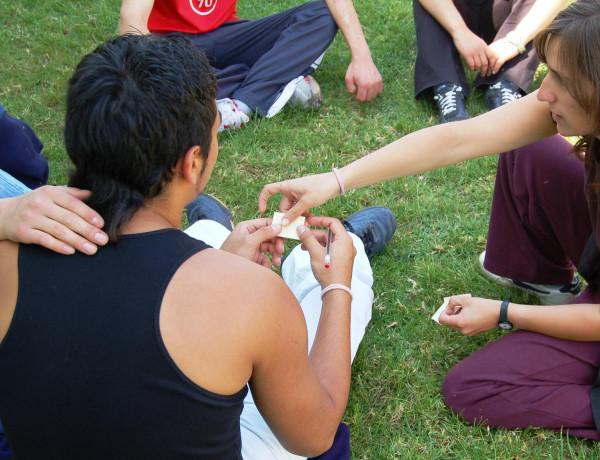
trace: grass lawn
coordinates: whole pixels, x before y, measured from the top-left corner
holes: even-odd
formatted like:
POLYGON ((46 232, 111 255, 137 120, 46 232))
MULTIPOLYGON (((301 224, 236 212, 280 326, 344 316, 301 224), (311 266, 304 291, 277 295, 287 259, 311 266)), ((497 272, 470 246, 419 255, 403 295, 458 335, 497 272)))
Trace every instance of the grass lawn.
MULTIPOLYGON (((467 426, 445 407, 440 389, 444 375, 453 365, 501 334, 498 330, 468 339, 428 319, 447 295, 466 293, 485 297, 535 303, 533 298, 489 283, 477 269, 477 256, 484 248, 497 159, 490 157, 355 191, 322 206, 315 212, 342 217, 368 205, 386 205, 394 211, 398 222, 397 232, 387 249, 373 260, 375 301, 372 320, 354 364, 351 395, 344 421, 350 425, 354 459, 525 459, 600 458, 600 448, 596 444, 541 429, 511 430, 467 426)), ((354 0, 375 60, 384 79, 384 93, 371 103, 359 104, 346 92, 343 80, 350 57, 342 36, 337 37, 315 75, 323 90, 324 104, 319 113, 306 113, 286 107, 275 119, 254 121, 243 130, 219 134, 220 158, 207 191, 228 204, 238 221, 258 217, 257 195, 265 183, 311 173, 330 171, 378 148, 411 131, 437 123, 437 113, 429 103, 413 99, 413 65, 416 55, 411 1, 354 0)), ((95 2, 18 0, 0 2, 0 101, 11 114, 27 121, 42 139, 51 168, 50 183, 65 184, 69 167, 62 140, 65 85, 80 57, 116 33, 120 0, 95 2)), ((266 15, 297 4, 289 0, 257 2, 239 0, 240 15, 251 18, 266 15)), ((467 103, 471 116, 484 112, 483 95, 476 91, 467 103)), ((276 210, 277 200, 271 200, 269 214, 276 210)))

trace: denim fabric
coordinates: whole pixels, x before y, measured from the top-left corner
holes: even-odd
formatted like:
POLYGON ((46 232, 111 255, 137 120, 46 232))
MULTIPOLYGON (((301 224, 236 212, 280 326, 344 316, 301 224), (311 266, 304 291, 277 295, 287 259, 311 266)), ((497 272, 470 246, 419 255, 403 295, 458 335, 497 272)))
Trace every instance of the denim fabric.
POLYGON ((0 169, 0 199, 4 198, 8 198, 18 196, 26 193, 30 191, 31 189, 4 171, 0 169))

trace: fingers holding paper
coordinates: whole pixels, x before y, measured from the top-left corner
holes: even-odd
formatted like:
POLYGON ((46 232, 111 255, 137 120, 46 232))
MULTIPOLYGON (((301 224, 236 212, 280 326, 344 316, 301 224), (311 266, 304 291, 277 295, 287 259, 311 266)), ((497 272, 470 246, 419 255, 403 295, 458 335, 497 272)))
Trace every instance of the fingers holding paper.
POLYGON ((303 177, 270 184, 264 186, 259 196, 259 211, 265 212, 267 203, 271 195, 280 193, 283 195, 280 202, 279 209, 285 213, 282 223, 284 226, 292 222, 301 215, 306 215, 309 209, 320 205, 339 194, 340 190, 338 182, 333 172, 303 177))
POLYGON ((229 236, 222 245, 221 249, 238 255, 255 262, 268 268, 271 266, 271 262, 266 254, 267 253, 271 254, 273 262, 277 266, 281 264, 281 259, 284 249, 284 239, 277 236, 282 230, 281 224, 273 224, 271 218, 262 218, 241 222, 237 224, 229 236))
POLYGON ((454 296, 449 298, 447 307, 441 311, 439 318, 439 323, 443 324, 465 335, 472 336, 494 329, 498 326, 501 301, 467 296, 454 296))

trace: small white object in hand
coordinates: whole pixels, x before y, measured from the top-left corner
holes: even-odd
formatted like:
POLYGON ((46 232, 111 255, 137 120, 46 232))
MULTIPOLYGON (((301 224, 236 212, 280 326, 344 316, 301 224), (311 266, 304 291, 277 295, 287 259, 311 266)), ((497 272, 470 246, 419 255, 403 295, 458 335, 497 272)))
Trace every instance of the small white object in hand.
MULTIPOLYGON (((282 228, 282 231, 276 236, 280 237, 299 240, 296 229, 299 226, 305 224, 305 217, 300 216, 288 225, 282 228)), ((272 221, 273 224, 279 224, 285 213, 275 212, 272 221)))
MULTIPOLYGON (((444 297, 444 303, 442 304, 431 318, 435 322, 439 323, 439 318, 442 312, 448 307, 449 299, 451 297, 444 297)), ((459 311, 461 307, 456 305, 454 313, 455 314, 459 311)), ((471 297, 471 294, 461 294, 461 296, 471 297)))

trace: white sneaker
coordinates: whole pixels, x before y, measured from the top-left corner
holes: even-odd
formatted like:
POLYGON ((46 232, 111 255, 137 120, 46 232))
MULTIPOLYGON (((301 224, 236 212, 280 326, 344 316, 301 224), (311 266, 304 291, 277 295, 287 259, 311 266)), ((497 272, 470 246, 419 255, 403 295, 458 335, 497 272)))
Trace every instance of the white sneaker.
POLYGON ((544 305, 562 305, 570 303, 573 299, 581 290, 581 284, 579 279, 576 275, 570 283, 563 285, 549 285, 529 283, 514 280, 494 274, 484 268, 485 252, 484 250, 479 257, 480 268, 485 275, 496 283, 506 287, 517 288, 525 292, 536 295, 544 305))
POLYGON ((318 110, 322 105, 322 99, 320 87, 314 78, 310 76, 300 76, 294 79, 287 84, 267 112, 266 118, 271 118, 281 111, 284 106, 289 102, 292 106, 308 110, 318 110))
POLYGON ((226 129, 239 129, 249 122, 249 116, 238 108, 237 104, 230 98, 226 98, 217 100, 217 108, 221 115, 221 121, 218 130, 220 132, 226 129))
POLYGON ((322 96, 320 87, 316 80, 312 76, 308 75, 298 82, 294 92, 288 103, 294 107, 306 110, 318 110, 322 105, 322 96))
POLYGON ((274 116, 281 111, 288 102, 294 93, 297 85, 304 77, 300 76, 288 82, 282 90, 270 108, 269 108, 265 117, 270 118, 274 116))

